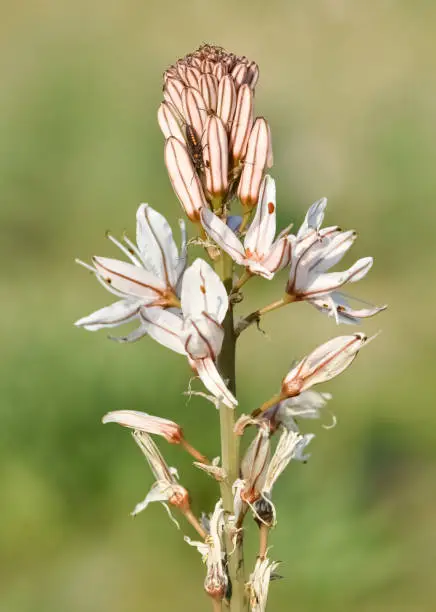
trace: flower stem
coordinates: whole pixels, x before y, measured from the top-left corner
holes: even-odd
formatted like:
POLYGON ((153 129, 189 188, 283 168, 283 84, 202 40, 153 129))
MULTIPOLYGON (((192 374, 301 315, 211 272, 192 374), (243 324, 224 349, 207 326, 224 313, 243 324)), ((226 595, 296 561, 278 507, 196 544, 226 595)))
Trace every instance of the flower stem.
POLYGON ((205 456, 201 454, 198 450, 189 443, 188 443, 186 439, 182 437, 180 441, 180 445, 193 457, 199 462, 208 465, 211 463, 209 459, 205 456))
POLYGON ((206 539, 207 535, 207 533, 203 528, 198 520, 195 516, 190 509, 184 512, 184 516, 202 538, 202 539, 206 539))
POLYGON ((239 322, 234 333, 238 336, 253 323, 258 323, 263 315, 287 305, 295 301, 291 296, 285 295, 284 297, 276 301, 269 304, 264 307, 253 312, 239 322))
MULTIPOLYGON (((229 575, 232 585, 232 595, 230 603, 230 612, 242 612, 246 610, 245 593, 245 581, 243 559, 243 542, 242 533, 237 539, 234 550, 231 535, 232 524, 227 520, 234 513, 233 502, 232 485, 239 476, 239 438, 234 434, 235 416, 235 410, 221 404, 220 409, 221 461, 227 477, 220 484, 226 520, 226 548, 229 554, 228 563, 229 575)), ((236 348, 236 338, 233 319, 233 307, 230 303, 223 325, 225 334, 221 352, 218 359, 218 368, 222 377, 226 381, 231 392, 235 395, 236 389, 235 356, 236 348)), ((221 253, 220 257, 215 263, 215 268, 226 288, 228 295, 232 290, 233 262, 227 254, 221 253)))
POLYGON ((267 553, 268 539, 270 529, 269 525, 261 524, 259 528, 259 551, 258 556, 261 560, 265 559, 267 553))

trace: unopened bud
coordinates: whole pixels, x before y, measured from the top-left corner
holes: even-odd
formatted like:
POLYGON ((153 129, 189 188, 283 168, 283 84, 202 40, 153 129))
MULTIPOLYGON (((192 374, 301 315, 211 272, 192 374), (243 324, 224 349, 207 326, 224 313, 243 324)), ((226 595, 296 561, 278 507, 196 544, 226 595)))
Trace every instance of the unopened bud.
POLYGON ((162 102, 158 110, 158 122, 161 129, 164 135, 165 139, 167 139, 172 136, 184 144, 185 140, 181 127, 172 106, 166 102, 162 102))
POLYGON ((218 81, 217 77, 209 73, 201 75, 199 81, 200 91, 206 105, 206 108, 211 111, 215 112, 217 108, 218 90, 218 81))
POLYGON ((183 90, 182 95, 183 114, 188 125, 193 128, 200 140, 203 133, 207 117, 206 103, 198 90, 191 87, 188 87, 183 90))
POLYGON ((271 160, 271 153, 270 134, 267 121, 261 117, 255 121, 248 140, 247 151, 245 158, 238 189, 238 196, 241 202, 245 207, 250 208, 254 207, 257 203, 259 196, 264 171, 267 166, 268 160, 271 160))
POLYGON ((219 84, 218 90, 217 113, 226 128, 227 131, 230 131, 236 107, 237 95, 234 81, 230 75, 225 75, 221 80, 219 84))
POLYGON ((180 141, 171 136, 165 143, 165 161, 173 188, 182 206, 190 220, 196 222, 200 218, 199 213, 202 207, 207 205, 200 180, 195 170, 190 156, 186 148, 180 141))
POLYGON ((205 158, 207 161, 205 169, 207 190, 213 198, 220 198, 226 193, 228 186, 228 154, 227 133, 221 120, 215 116, 209 116, 206 128, 206 135, 205 158))
POLYGON ((230 139, 230 148, 235 161, 242 159, 246 153, 247 145, 253 124, 253 109, 254 103, 253 92, 247 84, 241 86, 238 93, 236 108, 231 130, 230 139))
POLYGON ((183 114, 182 96, 182 92, 184 88, 184 84, 179 80, 175 78, 170 78, 166 81, 163 92, 164 99, 171 104, 178 110, 180 114, 183 114))

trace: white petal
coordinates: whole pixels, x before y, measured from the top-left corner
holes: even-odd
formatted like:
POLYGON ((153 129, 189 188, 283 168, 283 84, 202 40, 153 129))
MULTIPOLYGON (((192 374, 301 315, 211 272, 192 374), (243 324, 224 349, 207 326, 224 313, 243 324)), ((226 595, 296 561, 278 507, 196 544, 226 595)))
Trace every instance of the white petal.
POLYGON ((314 229, 318 231, 322 224, 324 217, 325 211, 327 204, 327 198, 322 198, 314 203, 309 209, 297 235, 298 239, 302 238, 310 229, 314 229))
POLYGON ((78 327, 83 327, 90 331, 95 331, 107 327, 114 327, 130 321, 138 315, 139 309, 143 302, 142 301, 120 300, 91 314, 76 321, 75 324, 78 327))
POLYGON ((305 359, 302 367, 300 368, 299 375, 304 381, 302 390, 306 389, 315 384, 327 381, 337 376, 349 366, 353 361, 362 347, 367 342, 367 338, 363 333, 358 333, 353 335, 336 337, 317 348, 305 359))
POLYGON ((220 323, 223 321, 228 308, 228 297, 224 286, 219 277, 214 271, 209 264, 199 257, 184 273, 181 296, 181 301, 183 313, 185 317, 191 317, 195 319, 202 317, 205 311, 220 323))
POLYGON ((242 266, 245 255, 245 250, 233 231, 216 215, 207 208, 202 208, 200 215, 202 224, 208 234, 218 245, 221 248, 229 254, 236 263, 242 266))
POLYGON ((185 350, 189 357, 194 360, 199 359, 203 359, 208 357, 214 360, 220 353, 224 336, 224 331, 221 325, 210 316, 202 316, 196 319, 189 318, 185 321, 183 335, 183 339, 185 350))
POLYGON ((172 350, 181 354, 186 354, 181 337, 183 329, 183 320, 176 315, 166 310, 158 308, 145 308, 140 311, 141 321, 150 336, 155 340, 164 346, 172 350))
POLYGON ((176 273, 178 281, 179 282, 187 264, 187 235, 186 224, 184 220, 180 219, 179 223, 181 234, 181 242, 180 253, 178 261, 176 268, 176 273))
POLYGON ((167 501, 171 497, 172 491, 171 487, 167 485, 162 486, 161 483, 157 482, 152 487, 144 500, 136 505, 134 509, 130 515, 135 516, 142 511, 146 509, 149 504, 153 502, 163 502, 167 501))
POLYGON ((219 373, 214 363, 211 359, 204 359, 202 360, 198 360, 194 362, 195 368, 200 378, 207 389, 217 398, 230 408, 234 408, 238 403, 236 399, 226 386, 219 373))
POLYGON ((326 273, 315 277, 313 281, 310 281, 304 289, 300 289, 300 293, 307 297, 320 295, 334 291, 343 285, 348 282, 356 282, 364 277, 372 266, 373 260, 370 256, 359 260, 347 270, 343 272, 326 273))
POLYGON ((163 215, 162 215, 147 204, 141 204, 137 212, 137 243, 142 258, 147 269, 151 271, 155 276, 164 281, 167 286, 175 287, 177 279, 177 266, 179 262, 178 250, 173 237, 171 228, 163 215))
POLYGON ((325 248, 321 249, 310 265, 310 272, 322 273, 325 272, 338 263, 353 244, 357 236, 357 234, 353 231, 348 231, 337 234, 329 241, 325 248))
POLYGON ((276 231, 276 191, 274 179, 270 176, 266 175, 263 181, 255 216, 246 235, 244 243, 245 248, 250 250, 252 253, 256 253, 260 256, 267 255, 273 242, 276 231))
POLYGON ((93 262, 99 274, 102 278, 116 289, 127 295, 146 298, 150 301, 154 299, 162 293, 165 289, 165 283, 144 269, 131 264, 114 259, 98 257, 94 257, 93 262))
POLYGON ((266 269, 273 273, 275 273, 289 265, 292 257, 292 243, 289 236, 287 236, 276 241, 272 246, 268 256, 263 259, 262 264, 266 269))

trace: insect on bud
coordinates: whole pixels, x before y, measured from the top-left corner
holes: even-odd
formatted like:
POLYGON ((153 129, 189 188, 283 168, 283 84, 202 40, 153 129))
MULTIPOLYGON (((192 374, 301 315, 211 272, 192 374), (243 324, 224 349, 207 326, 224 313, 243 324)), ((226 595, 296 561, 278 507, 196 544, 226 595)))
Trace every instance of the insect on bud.
POLYGON ((190 156, 186 147, 174 137, 170 137, 165 144, 165 161, 173 188, 182 206, 190 220, 196 222, 199 220, 199 213, 202 207, 207 205, 206 201, 200 180, 195 170, 190 156))

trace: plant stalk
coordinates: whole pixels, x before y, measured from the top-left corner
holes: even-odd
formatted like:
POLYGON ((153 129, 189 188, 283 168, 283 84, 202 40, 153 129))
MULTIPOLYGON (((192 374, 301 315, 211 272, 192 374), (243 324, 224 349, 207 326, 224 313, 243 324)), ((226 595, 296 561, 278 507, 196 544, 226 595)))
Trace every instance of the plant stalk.
MULTIPOLYGON (((231 527, 227 520, 234 513, 233 502, 232 485, 239 476, 239 438, 234 434, 235 416, 235 410, 221 404, 220 412, 221 456, 222 464, 227 476, 220 484, 226 520, 226 547, 228 554, 228 567, 232 588, 230 607, 231 612, 242 612, 246 611, 244 564, 242 531, 238 537, 236 543, 232 542, 230 531, 231 527)), ((233 307, 230 303, 223 325, 225 334, 221 352, 218 359, 218 368, 222 377, 227 383, 232 393, 236 394, 236 374, 235 367, 236 345, 233 316, 233 307)), ((228 295, 232 290, 233 262, 227 254, 222 253, 215 263, 215 269, 226 288, 228 295)))

